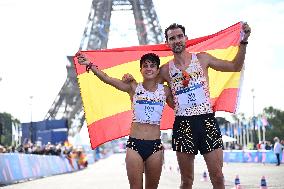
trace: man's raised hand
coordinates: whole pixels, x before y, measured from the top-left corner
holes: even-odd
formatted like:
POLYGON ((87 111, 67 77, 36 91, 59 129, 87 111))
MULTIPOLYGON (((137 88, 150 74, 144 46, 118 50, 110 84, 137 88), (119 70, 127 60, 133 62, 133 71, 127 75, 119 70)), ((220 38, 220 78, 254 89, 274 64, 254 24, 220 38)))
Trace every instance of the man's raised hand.
POLYGON ((242 41, 247 41, 249 37, 251 32, 251 28, 250 27, 247 23, 248 22, 244 22, 242 26, 242 29, 244 33, 244 37, 243 37, 242 41))
POLYGON ((76 56, 77 59, 79 64, 82 65, 89 65, 90 63, 90 62, 86 57, 84 54, 79 51, 80 52, 77 52, 75 56, 76 56))

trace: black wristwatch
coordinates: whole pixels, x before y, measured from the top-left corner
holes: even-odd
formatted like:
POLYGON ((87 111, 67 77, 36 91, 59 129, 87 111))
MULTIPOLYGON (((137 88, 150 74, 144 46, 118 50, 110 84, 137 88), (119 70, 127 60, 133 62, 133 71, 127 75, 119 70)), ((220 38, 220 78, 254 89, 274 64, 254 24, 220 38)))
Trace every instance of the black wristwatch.
POLYGON ((245 45, 249 44, 248 43, 248 41, 241 41, 240 44, 245 45))

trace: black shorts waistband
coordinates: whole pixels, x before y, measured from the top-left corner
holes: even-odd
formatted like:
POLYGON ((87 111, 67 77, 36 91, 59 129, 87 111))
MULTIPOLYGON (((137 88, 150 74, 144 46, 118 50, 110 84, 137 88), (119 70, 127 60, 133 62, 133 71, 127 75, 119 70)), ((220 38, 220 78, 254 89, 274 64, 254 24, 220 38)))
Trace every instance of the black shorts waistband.
POLYGON ((151 141, 149 142, 157 141, 161 141, 161 139, 160 138, 152 140, 139 139, 132 137, 129 136, 129 140, 140 141, 146 141, 144 142, 151 141))
POLYGON ((215 117, 215 113, 209 113, 205 114, 196 115, 184 116, 175 116, 175 118, 184 119, 189 119, 202 118, 215 117))

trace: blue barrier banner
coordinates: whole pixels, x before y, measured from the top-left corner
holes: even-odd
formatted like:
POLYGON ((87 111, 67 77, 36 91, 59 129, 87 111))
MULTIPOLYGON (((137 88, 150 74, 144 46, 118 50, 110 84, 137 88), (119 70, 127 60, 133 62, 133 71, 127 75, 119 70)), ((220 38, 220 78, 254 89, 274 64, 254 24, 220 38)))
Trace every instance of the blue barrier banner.
MULTIPOLYGON (((223 152, 223 156, 224 162, 232 162, 251 163, 276 163, 276 156, 273 151, 269 150, 243 150, 224 150, 223 152)), ((280 156, 281 162, 284 163, 284 151, 280 156)))
MULTIPOLYGON (((77 162, 77 159, 71 159, 70 161, 65 157, 58 156, 36 155, 31 154, 11 153, 4 153, 0 155, 0 184, 9 184, 14 183, 18 181, 37 178, 69 172, 75 171, 79 169, 77 162), (72 164, 74 166, 71 166, 71 162, 72 164)), ((95 157, 90 155, 89 156, 92 164, 92 160, 95 157)))

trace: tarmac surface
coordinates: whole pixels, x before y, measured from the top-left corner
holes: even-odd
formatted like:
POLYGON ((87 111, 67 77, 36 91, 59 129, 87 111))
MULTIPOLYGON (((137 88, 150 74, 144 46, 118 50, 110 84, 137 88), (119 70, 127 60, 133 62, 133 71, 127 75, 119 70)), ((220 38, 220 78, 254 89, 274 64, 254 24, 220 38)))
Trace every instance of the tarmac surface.
MULTIPOLYGON (((125 159, 125 153, 114 154, 105 159, 102 159, 85 169, 76 172, 42 178, 34 180, 22 182, 2 187, 4 189, 125 189, 129 188, 124 159, 125 159)), ((276 166, 273 164, 249 163, 224 163, 223 171, 225 180, 226 189, 231 189, 235 187, 234 183, 236 175, 238 175, 241 183, 242 189, 260 189, 261 176, 265 176, 268 188, 271 189, 284 189, 284 165, 276 166)), ((175 155, 172 151, 165 151, 165 161, 158 189, 179 189, 180 177, 175 155)), ((194 189, 207 189, 212 188, 209 177, 206 181, 203 181, 203 174, 205 170, 208 176, 206 165, 202 156, 197 155, 195 159, 195 178, 193 186, 194 189)))

